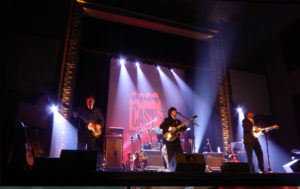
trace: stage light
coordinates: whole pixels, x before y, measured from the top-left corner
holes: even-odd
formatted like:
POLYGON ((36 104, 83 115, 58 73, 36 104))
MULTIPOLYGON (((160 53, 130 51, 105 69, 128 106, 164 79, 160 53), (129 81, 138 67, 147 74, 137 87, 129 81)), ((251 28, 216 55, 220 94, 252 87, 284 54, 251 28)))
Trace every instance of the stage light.
POLYGON ((49 109, 53 110, 52 133, 50 151, 50 157, 52 158, 56 158, 60 157, 61 150, 66 149, 74 150, 77 149, 77 134, 78 132, 75 126, 74 126, 67 120, 58 112, 58 108, 54 105, 49 109))
POLYGON ((52 112, 58 112, 58 107, 56 105, 52 105, 50 108, 52 112))
POLYGON ((120 65, 122 66, 126 63, 126 59, 124 58, 120 58, 119 61, 120 65))
POLYGON ((137 60, 136 63, 135 63, 138 68, 140 65, 140 64, 137 60))
POLYGON ((172 73, 175 73, 174 69, 172 68, 170 69, 172 73))
POLYGON ((157 70, 160 70, 160 66, 156 65, 158 66, 156 66, 157 70))
POLYGON ((242 106, 237 106, 236 111, 238 115, 238 125, 236 137, 238 141, 242 140, 243 135, 243 131, 242 122, 244 118, 244 110, 242 106))
POLYGON ((237 107, 236 110, 238 113, 242 113, 243 115, 243 111, 242 107, 237 107))

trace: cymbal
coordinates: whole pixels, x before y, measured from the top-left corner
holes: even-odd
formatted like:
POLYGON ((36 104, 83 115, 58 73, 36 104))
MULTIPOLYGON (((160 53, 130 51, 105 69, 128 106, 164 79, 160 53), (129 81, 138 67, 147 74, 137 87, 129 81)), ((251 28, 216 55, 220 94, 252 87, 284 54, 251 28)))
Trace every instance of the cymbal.
POLYGON ((159 127, 156 127, 152 128, 152 131, 157 134, 162 134, 162 129, 159 128, 159 127))

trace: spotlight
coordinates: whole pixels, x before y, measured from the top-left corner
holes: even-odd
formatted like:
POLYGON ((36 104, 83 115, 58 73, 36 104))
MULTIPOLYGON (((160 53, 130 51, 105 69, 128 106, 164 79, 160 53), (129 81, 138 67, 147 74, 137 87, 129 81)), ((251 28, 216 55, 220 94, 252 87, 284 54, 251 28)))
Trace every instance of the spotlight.
POLYGON ((157 65, 156 67, 159 71, 160 70, 160 66, 157 65))
POLYGON ((243 109, 241 107, 237 107, 236 110, 238 113, 243 113, 243 109))
POLYGON ((140 64, 140 63, 138 61, 135 63, 138 68, 140 64))
POLYGON ((172 68, 170 69, 172 73, 175 73, 174 69, 172 68))
POLYGON ((122 65, 123 66, 126 62, 127 61, 123 58, 120 58, 119 62, 121 66, 122 65))
POLYGON ((58 112, 58 107, 56 105, 52 105, 50 109, 51 109, 52 112, 58 112))

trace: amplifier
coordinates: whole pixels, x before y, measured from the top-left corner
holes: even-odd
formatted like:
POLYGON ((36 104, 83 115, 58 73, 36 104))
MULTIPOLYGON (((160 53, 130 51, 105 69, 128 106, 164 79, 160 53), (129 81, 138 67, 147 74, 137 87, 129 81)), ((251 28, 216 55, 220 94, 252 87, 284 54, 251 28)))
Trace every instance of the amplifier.
POLYGON ((107 168, 122 168, 123 149, 123 137, 117 137, 106 135, 105 138, 106 149, 105 158, 106 161, 105 162, 107 168))
POLYGON ((159 170, 164 169, 163 160, 162 154, 160 150, 145 150, 143 151, 146 157, 147 157, 148 165, 146 168, 146 170, 159 170))
POLYGON ((118 135, 123 136, 124 128, 116 127, 108 127, 107 132, 106 130, 106 135, 118 135))
POLYGON ((223 153, 213 152, 204 152, 203 154, 205 159, 207 168, 213 171, 220 171, 221 169, 221 167, 224 162, 224 160, 223 153))

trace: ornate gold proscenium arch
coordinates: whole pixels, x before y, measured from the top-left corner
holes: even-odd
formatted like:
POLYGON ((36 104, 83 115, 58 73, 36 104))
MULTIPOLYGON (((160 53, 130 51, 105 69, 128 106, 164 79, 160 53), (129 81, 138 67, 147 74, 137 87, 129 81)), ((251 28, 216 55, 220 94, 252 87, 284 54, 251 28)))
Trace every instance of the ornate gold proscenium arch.
POLYGON ((216 88, 216 106, 219 112, 219 114, 220 118, 219 118, 222 131, 223 149, 223 153, 225 158, 226 158, 228 157, 229 147, 228 139, 230 142, 232 137, 231 120, 231 115, 229 97, 228 85, 227 74, 227 68, 224 56, 224 53, 222 37, 222 32, 221 32, 213 38, 210 42, 210 51, 212 60, 212 64, 214 72, 214 77, 216 88))
POLYGON ((83 13, 85 12, 85 15, 114 22, 118 22, 124 24, 132 25, 149 29, 149 25, 155 30, 163 32, 167 32, 172 34, 196 39, 197 40, 209 40, 212 56, 212 63, 216 81, 215 82, 218 88, 217 92, 217 106, 219 111, 221 127, 222 127, 223 147, 224 156, 227 156, 228 148, 229 146, 227 140, 230 136, 231 125, 230 122, 230 112, 226 72, 226 68, 223 53, 223 47, 221 38, 217 31, 211 29, 199 28, 170 20, 163 19, 151 16, 119 9, 115 10, 115 8, 104 5, 101 5, 80 0, 73 0, 71 3, 65 42, 64 52, 62 61, 60 82, 59 85, 57 101, 60 106, 60 113, 68 120, 70 119, 72 107, 74 92, 76 74, 80 44, 80 34, 81 30, 83 13), (147 21, 140 18, 142 17, 148 17, 147 21), (185 28, 193 28, 192 30, 185 28), (109 9, 114 10, 109 12, 109 9))
POLYGON ((60 112, 65 119, 69 120, 70 118, 73 100, 73 96, 75 84, 76 72, 78 62, 78 58, 80 43, 80 34, 82 22, 82 6, 74 0, 71 2, 67 29, 64 49, 64 53, 62 62, 61 71, 61 76, 59 85, 58 96, 57 100, 60 107, 60 112))

